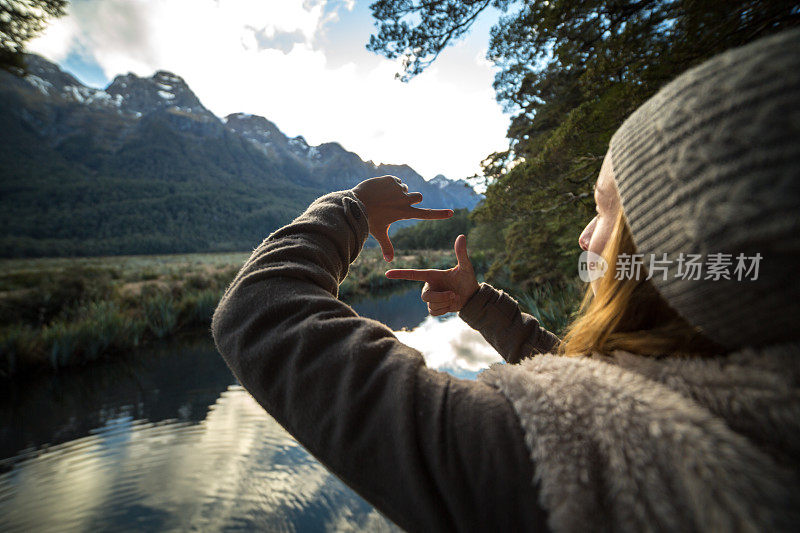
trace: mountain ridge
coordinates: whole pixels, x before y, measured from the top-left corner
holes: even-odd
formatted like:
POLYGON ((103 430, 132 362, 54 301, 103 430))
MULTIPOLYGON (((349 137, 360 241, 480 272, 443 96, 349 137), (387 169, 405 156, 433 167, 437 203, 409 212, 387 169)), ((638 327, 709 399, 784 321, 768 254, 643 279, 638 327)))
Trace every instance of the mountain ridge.
POLYGON ((55 64, 37 56, 28 56, 28 74, 24 79, 0 72, 0 189, 3 193, 0 203, 0 255, 86 255, 128 253, 154 253, 243 249, 253 247, 260 239, 301 212, 310 201, 325 192, 350 188, 367 177, 392 173, 404 179, 411 189, 423 192, 423 206, 471 208, 482 198, 465 182, 436 178, 428 182, 407 165, 374 164, 332 141, 311 147, 302 136, 289 138, 268 118, 239 112, 220 119, 205 108, 180 75, 160 70, 147 79, 130 74, 116 76, 104 90, 87 87, 55 64), (83 222, 92 220, 91 229, 83 222))

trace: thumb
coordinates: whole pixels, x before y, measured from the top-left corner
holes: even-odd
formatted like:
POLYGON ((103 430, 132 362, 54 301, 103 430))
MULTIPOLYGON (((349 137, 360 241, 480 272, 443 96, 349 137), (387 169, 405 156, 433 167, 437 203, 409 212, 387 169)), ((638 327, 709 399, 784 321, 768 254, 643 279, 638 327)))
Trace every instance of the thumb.
POLYGON ((468 256, 466 238, 464 234, 459 235, 455 241, 454 247, 457 260, 459 266, 464 267, 472 268, 470 260, 468 256))
POLYGON ((394 253, 392 244, 389 238, 388 233, 388 225, 383 231, 376 235, 376 239, 381 247, 384 259, 388 262, 392 261, 394 253))

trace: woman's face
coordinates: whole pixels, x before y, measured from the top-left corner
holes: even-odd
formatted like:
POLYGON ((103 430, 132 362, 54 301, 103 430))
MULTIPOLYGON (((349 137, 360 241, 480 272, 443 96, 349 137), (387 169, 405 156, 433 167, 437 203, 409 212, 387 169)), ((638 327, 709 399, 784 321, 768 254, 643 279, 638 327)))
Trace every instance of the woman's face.
MULTIPOLYGON (((579 237, 579 246, 583 251, 592 251, 600 256, 611 234, 616 217, 621 206, 612 167, 610 152, 607 152, 594 190, 594 195, 597 214, 588 224, 579 237)), ((593 280, 592 289, 594 290, 599 280, 593 280)))

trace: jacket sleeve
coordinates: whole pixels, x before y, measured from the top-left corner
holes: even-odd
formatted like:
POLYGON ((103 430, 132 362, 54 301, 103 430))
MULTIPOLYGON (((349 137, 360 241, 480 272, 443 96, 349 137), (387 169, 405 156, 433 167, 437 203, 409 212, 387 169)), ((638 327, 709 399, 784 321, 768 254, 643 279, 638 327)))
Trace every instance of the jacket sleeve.
POLYGON ((240 382, 268 412, 326 467, 393 521, 408 531, 545 530, 546 516, 539 505, 531 460, 517 415, 504 395, 485 383, 461 379, 427 368, 420 353, 398 341, 391 331, 379 322, 360 317, 336 297, 338 288, 361 249, 369 231, 364 206, 350 190, 326 195, 314 202, 298 219, 269 236, 254 252, 228 288, 214 315, 212 329, 217 347, 240 382))
POLYGON ((480 332, 485 339, 489 342, 508 363, 514 364, 531 355, 554 352, 561 342, 557 336, 541 326, 536 318, 521 311, 518 303, 502 290, 498 290, 486 283, 482 283, 479 289, 462 308, 459 315, 468 325, 480 332))

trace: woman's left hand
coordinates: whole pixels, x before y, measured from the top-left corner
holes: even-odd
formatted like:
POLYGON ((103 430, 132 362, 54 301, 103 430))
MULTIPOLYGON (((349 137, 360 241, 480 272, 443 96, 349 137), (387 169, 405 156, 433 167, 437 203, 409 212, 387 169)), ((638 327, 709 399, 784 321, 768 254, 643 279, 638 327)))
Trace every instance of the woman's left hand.
POLYGON ((438 316, 452 312, 459 312, 470 299, 480 288, 475 275, 474 269, 468 256, 465 235, 459 235, 454 243, 457 265, 449 270, 427 269, 393 269, 386 272, 386 277, 390 279, 404 279, 425 282, 420 298, 427 303, 429 313, 433 316, 438 316))
POLYGON ((394 254, 393 246, 388 235, 389 226, 398 220, 409 219, 448 219, 455 213, 450 209, 429 209, 412 207, 423 200, 422 194, 418 192, 409 193, 408 188, 399 178, 389 175, 367 179, 359 184, 351 190, 365 206, 369 225, 369 231, 378 242, 381 247, 384 259, 388 262, 392 261, 394 254))

